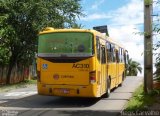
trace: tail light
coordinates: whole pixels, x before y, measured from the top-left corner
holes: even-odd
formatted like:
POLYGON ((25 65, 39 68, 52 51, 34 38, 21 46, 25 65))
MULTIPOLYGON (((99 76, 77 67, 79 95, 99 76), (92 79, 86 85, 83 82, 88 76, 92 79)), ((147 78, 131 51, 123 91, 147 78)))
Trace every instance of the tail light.
POLYGON ((94 71, 89 73, 90 83, 92 84, 96 82, 96 72, 94 71))
POLYGON ((37 71, 37 81, 40 82, 41 81, 40 78, 40 71, 37 71))

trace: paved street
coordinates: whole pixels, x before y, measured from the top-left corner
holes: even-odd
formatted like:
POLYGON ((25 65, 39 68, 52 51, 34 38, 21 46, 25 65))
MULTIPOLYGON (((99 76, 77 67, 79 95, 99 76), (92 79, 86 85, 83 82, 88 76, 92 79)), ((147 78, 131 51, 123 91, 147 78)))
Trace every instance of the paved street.
POLYGON ((113 90, 109 98, 101 98, 97 99, 89 98, 67 98, 61 97, 47 96, 43 96, 37 95, 36 88, 36 86, 32 86, 28 88, 17 89, 15 90, 3 93, 0 93, 0 115, 7 116, 4 114, 9 114, 23 116, 51 116, 49 115, 56 116, 98 116, 96 115, 103 116, 109 115, 118 116, 122 114, 120 114, 121 110, 123 110, 124 106, 127 102, 136 88, 142 83, 143 78, 141 77, 127 77, 124 82, 122 87, 119 87, 113 90))

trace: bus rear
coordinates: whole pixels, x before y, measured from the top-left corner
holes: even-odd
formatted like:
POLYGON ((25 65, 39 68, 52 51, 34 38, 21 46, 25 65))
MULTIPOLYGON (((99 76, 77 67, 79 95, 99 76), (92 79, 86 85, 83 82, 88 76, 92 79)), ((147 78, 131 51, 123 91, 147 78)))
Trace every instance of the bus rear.
POLYGON ((98 97, 96 87, 95 65, 94 48, 94 35, 90 32, 84 31, 66 30, 68 29, 64 30, 54 31, 44 32, 40 33, 39 37, 38 46, 37 72, 38 74, 38 93, 42 95, 64 96, 90 97, 98 97))

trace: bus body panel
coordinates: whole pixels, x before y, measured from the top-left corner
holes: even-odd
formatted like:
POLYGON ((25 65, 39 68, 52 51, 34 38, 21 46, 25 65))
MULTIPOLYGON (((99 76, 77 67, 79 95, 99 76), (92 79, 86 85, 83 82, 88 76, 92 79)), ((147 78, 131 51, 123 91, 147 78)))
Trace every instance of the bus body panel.
POLYGON ((89 59, 85 60, 84 60, 74 63, 56 63, 50 62, 46 60, 41 60, 41 81, 42 83, 55 84, 60 84, 77 85, 88 85, 89 83, 89 70, 90 72, 89 65, 89 59))
POLYGON ((37 83, 38 87, 37 85, 38 89, 38 94, 43 95, 59 96, 72 97, 99 97, 101 96, 97 94, 97 86, 95 84, 86 86, 74 85, 76 86, 72 85, 54 85, 44 84, 39 82, 37 83))
POLYGON ((38 94, 45 95, 63 96, 77 97, 99 97, 101 96, 99 87, 97 87, 96 83, 91 84, 89 81, 89 72, 94 72, 96 68, 96 66, 95 57, 91 57, 86 59, 75 63, 55 63, 45 60, 41 58, 38 58, 38 62, 37 66, 39 66, 41 71, 40 78, 41 76, 41 81, 37 83, 38 90, 38 94), (83 69, 81 65, 74 65, 75 64, 89 64, 89 66, 84 66, 84 68, 83 69), (45 63, 45 66, 47 63, 47 69, 42 67, 45 63), (55 79, 54 80, 54 75, 57 75, 58 73, 59 77, 60 78, 55 77, 55 79), (69 93, 65 93, 65 89, 69 91, 69 93))
POLYGON ((119 79, 118 84, 121 84, 123 80, 122 79, 124 75, 125 68, 125 64, 123 63, 119 63, 119 74, 118 72, 119 76, 119 79))
POLYGON ((108 74, 111 79, 111 89, 115 87, 116 85, 116 75, 117 77, 116 72, 117 68, 116 67, 116 63, 109 63, 108 66, 108 74))

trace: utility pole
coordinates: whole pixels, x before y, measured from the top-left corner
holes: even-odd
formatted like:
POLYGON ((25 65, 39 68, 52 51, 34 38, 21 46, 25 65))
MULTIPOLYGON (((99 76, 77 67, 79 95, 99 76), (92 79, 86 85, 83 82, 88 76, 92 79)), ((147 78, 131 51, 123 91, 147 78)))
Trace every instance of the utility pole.
POLYGON ((144 89, 145 93, 146 93, 150 92, 153 88, 153 65, 152 46, 153 48, 152 42, 153 44, 152 39, 152 8, 153 0, 144 0, 144 89))

